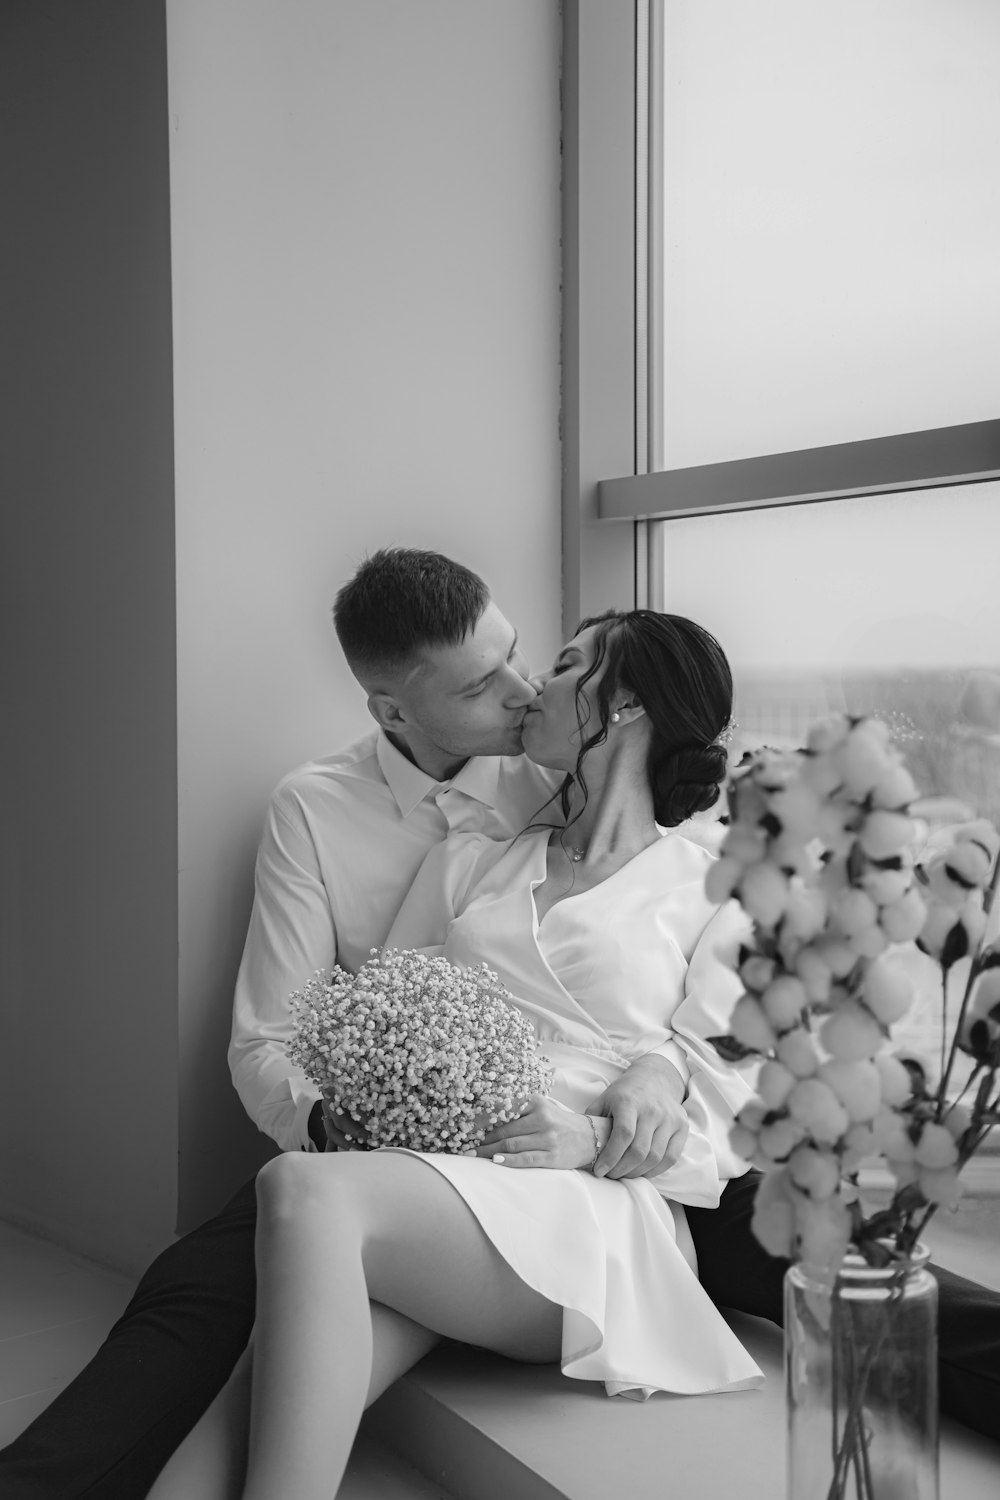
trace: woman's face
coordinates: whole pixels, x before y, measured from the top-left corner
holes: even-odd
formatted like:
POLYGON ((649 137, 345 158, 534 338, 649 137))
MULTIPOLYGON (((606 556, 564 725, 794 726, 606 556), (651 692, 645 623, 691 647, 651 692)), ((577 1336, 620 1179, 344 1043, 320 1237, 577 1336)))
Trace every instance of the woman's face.
POLYGON ((592 626, 580 632, 562 648, 550 670, 532 676, 531 681, 539 694, 526 710, 522 729, 523 745, 526 754, 539 765, 569 771, 575 771, 582 742, 594 734, 600 723, 597 701, 597 688, 603 672, 603 666, 590 678, 578 696, 577 685, 592 666, 597 650, 598 627, 592 626))

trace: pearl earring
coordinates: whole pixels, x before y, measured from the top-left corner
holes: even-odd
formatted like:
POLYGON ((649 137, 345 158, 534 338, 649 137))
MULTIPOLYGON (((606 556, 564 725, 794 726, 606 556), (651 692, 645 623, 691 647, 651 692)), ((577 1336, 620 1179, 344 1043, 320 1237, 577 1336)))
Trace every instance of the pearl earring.
POLYGON ((620 720, 620 713, 616 711, 611 714, 611 722, 617 724, 620 720))

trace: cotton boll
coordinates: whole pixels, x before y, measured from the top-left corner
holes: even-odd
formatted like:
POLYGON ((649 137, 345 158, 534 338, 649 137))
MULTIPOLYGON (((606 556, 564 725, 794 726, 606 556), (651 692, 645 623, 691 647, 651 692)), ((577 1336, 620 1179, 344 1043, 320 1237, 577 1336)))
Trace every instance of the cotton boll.
POLYGON ((972 1117, 972 1112, 965 1104, 957 1103, 950 1107, 943 1119, 942 1123, 957 1144, 971 1125, 972 1117))
POLYGON ((873 1016, 855 1001, 848 1001, 824 1021, 819 1032, 822 1044, 831 1056, 846 1061, 854 1061, 866 1058, 873 1058, 881 1046, 883 1039, 881 1031, 873 1016))
POLYGON ((798 1078, 807 1078, 816 1073, 820 1063, 820 1059, 812 1035, 803 1028, 797 1028, 784 1034, 778 1041, 775 1049, 777 1060, 798 1078))
POLYGON ((800 771, 800 777, 805 786, 819 798, 826 798, 835 793, 842 783, 841 771, 831 755, 817 755, 804 757, 800 771))
POLYGON ((789 890, 782 926, 782 939, 809 942, 823 930, 827 919, 828 910, 827 901, 822 890, 814 886, 794 886, 789 890))
POLYGON ((820 938, 814 945, 815 949, 821 956, 836 980, 845 979, 853 970, 857 961, 857 954, 847 942, 834 936, 820 938))
POLYGON ((760 954, 750 954, 739 967, 739 976, 748 989, 759 992, 763 990, 769 984, 775 973, 776 965, 774 959, 760 954))
POLYGON ((957 1038, 959 1047, 970 1055, 978 1056, 1000 1039, 1000 967, 991 967, 983 972, 977 980, 957 1038))
POLYGON ((744 867, 753 864, 764 858, 767 852, 767 836, 764 830, 758 826, 750 826, 741 822, 731 826, 724 839, 721 848, 721 854, 723 858, 735 860, 744 867))
POLYGON ((864 820, 859 831, 858 840, 865 855, 872 860, 883 860, 899 854, 910 844, 916 834, 913 819, 899 812, 884 810, 873 810, 864 820))
POLYGON ((958 1158, 958 1151, 951 1133, 942 1125, 930 1122, 924 1126, 915 1148, 915 1160, 920 1167, 938 1170, 953 1166, 958 1158))
POLYGON ((866 1059, 850 1062, 834 1059, 821 1065, 818 1077, 832 1089, 843 1106, 852 1123, 870 1121, 876 1115, 882 1099, 880 1075, 874 1063, 866 1059))
POLYGON ((888 1027, 908 1012, 914 997, 914 985, 908 974, 896 963, 889 961, 878 961, 871 964, 864 976, 863 991, 865 1005, 882 1025, 888 1027))
POLYGON ((831 915, 837 926, 846 937, 850 937, 875 924, 878 916, 878 909, 873 899, 862 890, 852 887, 847 887, 837 895, 831 904, 831 915))
POLYGON ((846 739, 850 730, 850 722, 844 714, 833 714, 815 722, 808 731, 806 742, 808 750, 815 753, 817 757, 825 754, 843 743, 846 739))
POLYGON ((817 822, 821 805, 820 798, 814 789, 800 780, 789 782, 781 791, 775 794, 772 800, 772 810, 779 820, 785 833, 803 845, 815 837, 817 832, 817 822))
POLYGON ((851 1219, 849 1210, 837 1195, 817 1202, 806 1199, 796 1205, 795 1218, 799 1236, 799 1259, 806 1265, 833 1270, 838 1266, 851 1240, 851 1219))
POLYGON ((841 1147, 842 1170, 846 1173, 855 1171, 869 1157, 876 1153, 875 1136, 870 1122, 860 1122, 852 1125, 844 1136, 841 1147))
POLYGON ((767 1061, 762 1065, 757 1080, 757 1091, 761 1099, 769 1110, 777 1110, 784 1106, 790 1093, 796 1082, 796 1075, 781 1062, 773 1059, 767 1061))
POLYGON ((913 880, 912 869, 912 856, 907 861, 904 855, 906 861, 901 869, 882 869, 871 866, 861 877, 861 886, 881 908, 892 904, 902 898, 910 888, 913 880))
POLYGON ((788 896, 788 880, 781 872, 769 863, 759 863, 747 869, 740 883, 740 901, 746 912, 764 928, 773 929, 781 918, 788 896))
POLYGON ((839 746, 835 754, 835 759, 842 775, 844 786, 852 797, 858 800, 865 798, 889 768, 885 744, 877 734, 871 732, 868 721, 854 727, 843 744, 839 746))
POLYGON ((878 958, 888 947, 889 941, 880 925, 876 924, 852 935, 848 941, 852 950, 857 956, 872 960, 878 958))
POLYGON ((798 1121, 805 1128, 815 1141, 821 1144, 833 1144, 845 1133, 850 1123, 847 1113, 831 1088, 819 1078, 807 1078, 799 1081, 789 1095, 787 1107, 793 1119, 798 1121))
POLYGON ((957 1208, 962 1193, 962 1189, 957 1170, 950 1168, 935 1169, 924 1168, 919 1171, 918 1182, 920 1190, 929 1203, 952 1209, 957 1208))
POLYGON ((875 1150, 895 1159, 912 1160, 914 1156, 914 1149, 909 1137, 906 1118, 883 1103, 870 1123, 875 1150))
POLYGON ((709 901, 721 905, 731 898, 743 875, 744 866, 736 860, 722 856, 715 860, 708 869, 705 881, 705 890, 709 901))
POLYGON ((900 943, 914 940, 921 935, 927 916, 927 906, 916 888, 912 888, 897 900, 880 908, 879 923, 887 938, 892 942, 900 943))
POLYGON ((887 1164, 896 1181, 897 1190, 918 1183, 922 1173, 915 1161, 911 1160, 903 1160, 891 1157, 886 1153, 887 1164))
POLYGON ((955 879, 951 865, 952 850, 948 854, 939 854, 925 866, 929 894, 938 902, 956 911, 964 905, 969 893, 969 884, 955 879))
POLYGON ((807 994, 802 981, 793 975, 777 975, 761 996, 761 1004, 768 1021, 780 1033, 797 1024, 807 1003, 807 994))
POLYGON ((886 1105, 895 1106, 905 1104, 912 1095, 912 1081, 909 1071, 897 1057, 889 1053, 881 1052, 874 1057, 874 1064, 880 1076, 882 1099, 886 1105))
POLYGON ((900 810, 907 806, 917 795, 917 788, 910 774, 903 765, 898 763, 888 767, 872 787, 871 794, 873 807, 890 810, 900 810))
POLYGON ((951 907, 935 901, 927 910, 924 922, 918 934, 918 941, 920 948, 933 958, 939 959, 952 934, 958 923, 955 910, 951 907))
POLYGON ((988 848, 980 842, 970 839, 964 839, 954 845, 946 861, 948 870, 953 879, 957 877, 968 887, 983 887, 987 882, 992 868, 993 858, 988 848))
MULTIPOLYGON (((791 1258, 795 1235, 795 1214, 792 1204, 786 1200, 776 1200, 765 1204, 755 1203, 751 1224, 752 1230, 757 1240, 770 1255, 786 1259, 791 1258)), ((775 1174, 768 1174, 765 1180, 775 1174)))
POLYGON ((814 1200, 828 1199, 836 1193, 840 1183, 841 1174, 838 1160, 831 1152, 818 1150, 806 1145, 799 1145, 792 1153, 788 1162, 789 1174, 793 1183, 814 1200))
POLYGON ((777 1037, 756 998, 749 994, 744 994, 737 1002, 733 1010, 730 1022, 730 1032, 743 1046, 758 1052, 767 1053, 774 1047, 777 1037))
POLYGON ((773 1162, 784 1162, 791 1152, 804 1138, 806 1132, 801 1122, 785 1116, 762 1126, 758 1138, 759 1147, 773 1162))
POLYGON ((757 1149, 758 1139, 757 1135, 739 1122, 735 1122, 729 1129, 729 1142, 735 1154, 742 1159, 748 1162, 753 1161, 757 1149))

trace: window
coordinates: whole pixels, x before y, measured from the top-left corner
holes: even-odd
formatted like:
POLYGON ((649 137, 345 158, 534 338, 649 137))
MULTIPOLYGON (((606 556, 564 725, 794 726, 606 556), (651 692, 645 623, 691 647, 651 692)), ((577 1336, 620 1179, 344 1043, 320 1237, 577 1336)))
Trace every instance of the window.
MULTIPOLYGON (((1000 9, 968 0, 844 0, 836 7, 802 6, 798 0, 639 0, 634 7, 581 0, 566 7, 566 239, 571 259, 565 356, 567 627, 585 610, 628 599, 690 614, 716 630, 734 661, 740 743, 795 742, 816 716, 838 706, 886 716, 922 786, 960 793, 993 818, 1000 815, 1000 740, 982 720, 1000 688, 1000 292, 995 271, 1000 232, 1000 92, 1000 9), (632 219, 619 217, 630 193, 632 219)), ((915 1025, 929 1049, 939 1022, 930 995, 915 1025)))

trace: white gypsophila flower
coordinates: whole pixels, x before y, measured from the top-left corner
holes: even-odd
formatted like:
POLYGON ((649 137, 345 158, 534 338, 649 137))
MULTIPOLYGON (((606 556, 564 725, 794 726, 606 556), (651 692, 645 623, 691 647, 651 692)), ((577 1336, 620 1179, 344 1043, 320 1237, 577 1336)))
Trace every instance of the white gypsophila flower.
POLYGON ((415 952, 390 950, 370 957, 355 976, 337 967, 328 975, 318 974, 291 999, 295 1030, 289 1056, 324 1092, 332 1108, 362 1122, 370 1147, 397 1145, 419 1150, 453 1152, 470 1149, 496 1124, 512 1117, 525 1097, 549 1091, 552 1067, 538 1052, 534 1030, 495 975, 484 965, 468 969, 415 952))

